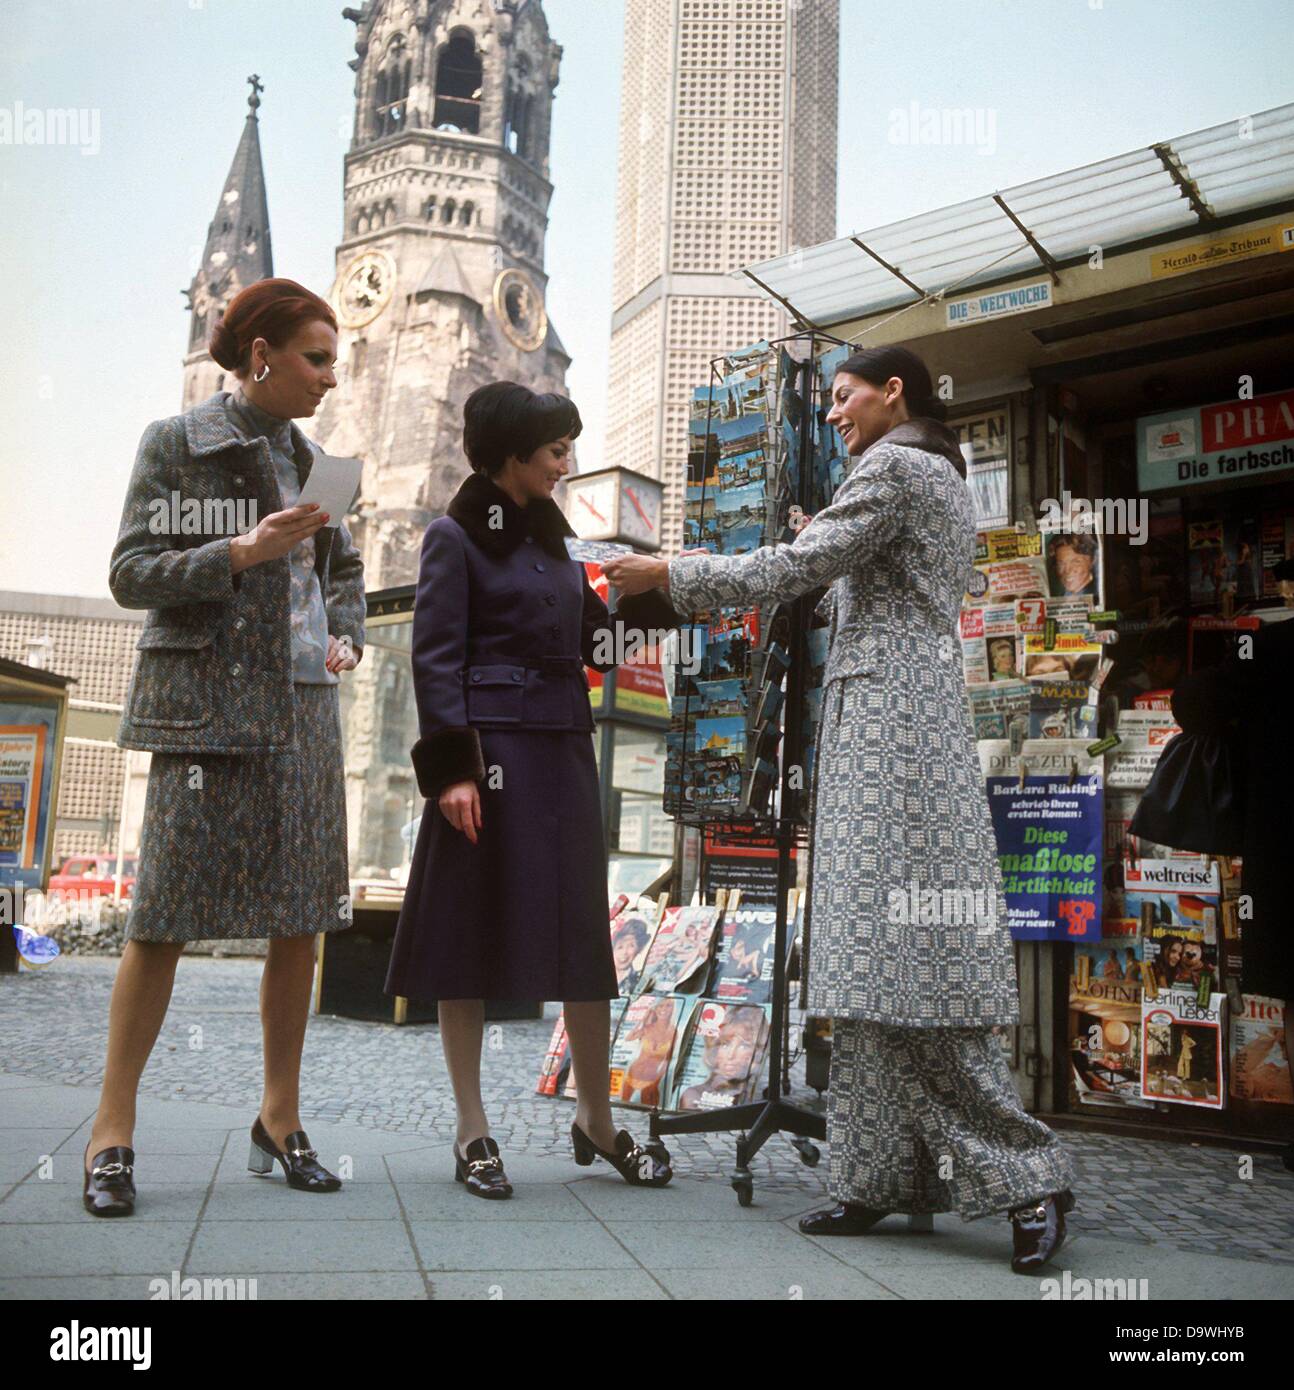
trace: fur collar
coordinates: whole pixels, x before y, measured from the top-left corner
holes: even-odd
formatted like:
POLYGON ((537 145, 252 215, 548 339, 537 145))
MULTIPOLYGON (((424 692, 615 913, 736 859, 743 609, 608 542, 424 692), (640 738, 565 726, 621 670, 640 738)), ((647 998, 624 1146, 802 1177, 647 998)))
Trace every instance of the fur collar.
POLYGON ((910 447, 944 457, 956 468, 960 476, 966 477, 966 466, 956 434, 946 425, 931 418, 917 416, 898 424, 876 443, 910 447))
POLYGON ((563 538, 576 534, 559 507, 551 498, 532 499, 526 507, 521 507, 483 472, 473 472, 466 477, 447 507, 447 514, 461 526, 476 545, 495 557, 507 556, 529 533, 554 559, 570 559, 563 538), (502 512, 491 512, 494 506, 500 507, 502 512))

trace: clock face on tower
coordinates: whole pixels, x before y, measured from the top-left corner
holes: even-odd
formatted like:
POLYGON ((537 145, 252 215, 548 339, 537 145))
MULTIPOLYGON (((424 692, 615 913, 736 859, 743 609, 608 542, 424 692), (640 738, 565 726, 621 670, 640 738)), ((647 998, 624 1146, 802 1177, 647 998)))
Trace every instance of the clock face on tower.
POLYGON ((378 316, 390 300, 395 285, 396 269, 392 258, 383 251, 368 249, 341 271, 334 288, 333 300, 341 327, 353 329, 363 327, 378 316))
POLYGON ((517 347, 526 352, 537 350, 546 339, 548 322, 541 292, 527 273, 519 268, 508 268, 499 273, 494 283, 492 296, 494 310, 506 336, 517 347))

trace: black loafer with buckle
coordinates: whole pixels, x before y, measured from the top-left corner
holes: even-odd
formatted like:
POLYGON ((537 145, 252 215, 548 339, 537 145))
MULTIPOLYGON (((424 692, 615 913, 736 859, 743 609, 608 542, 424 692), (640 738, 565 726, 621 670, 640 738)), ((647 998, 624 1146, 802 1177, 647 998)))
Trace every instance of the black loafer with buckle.
POLYGON ((259 1115, 251 1132, 251 1144, 248 1163, 248 1170, 264 1177, 272 1172, 276 1160, 281 1164, 290 1187, 299 1190, 319 1193, 334 1192, 342 1186, 341 1180, 321 1165, 305 1131, 299 1129, 286 1137, 286 1150, 280 1150, 266 1130, 259 1115))
POLYGON ((510 1198, 513 1191, 505 1173, 497 1144, 489 1135, 472 1141, 467 1147, 464 1156, 460 1156, 456 1142, 453 1150, 455 1162, 455 1180, 465 1185, 468 1192, 477 1197, 496 1200, 510 1198))
POLYGON ((853 1236, 865 1234, 890 1213, 853 1203, 840 1203, 833 1207, 814 1212, 800 1219, 799 1230, 805 1234, 817 1236, 853 1236))
POLYGON ((113 1146, 100 1151, 85 1174, 83 1193, 83 1203, 87 1211, 96 1216, 109 1217, 129 1215, 133 1213, 136 1193, 133 1177, 135 1155, 133 1149, 125 1146, 113 1146))
POLYGON ((580 1166, 591 1166, 596 1156, 611 1164, 629 1184, 657 1188, 665 1186, 672 1178, 668 1149, 658 1140, 642 1145, 638 1144, 626 1130, 619 1130, 616 1137, 616 1151, 612 1153, 597 1147, 580 1128, 577 1124, 572 1124, 571 1135, 575 1161, 580 1166))

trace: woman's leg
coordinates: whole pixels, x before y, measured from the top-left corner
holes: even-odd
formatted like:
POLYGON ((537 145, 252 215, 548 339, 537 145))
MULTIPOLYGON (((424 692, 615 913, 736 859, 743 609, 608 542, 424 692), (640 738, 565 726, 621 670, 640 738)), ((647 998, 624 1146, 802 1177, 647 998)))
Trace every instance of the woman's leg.
POLYGON ((1072 1187, 1075 1175, 1069 1155, 1051 1129, 1024 1110, 997 1036, 988 1028, 928 1028, 903 1029, 911 1064, 912 1084, 917 1096, 917 1120, 926 1143, 948 1180, 958 1213, 965 1219, 1010 1211, 1072 1187))
POLYGON ((259 1118, 278 1147, 283 1149, 288 1135, 302 1128, 299 1112, 300 1064, 306 1030, 316 955, 316 937, 270 938, 260 989, 264 1063, 264 1086, 259 1118))
POLYGON ((577 1093, 576 1122, 585 1135, 598 1147, 609 1152, 615 1152, 616 1129, 612 1118, 609 1096, 610 1000, 565 1002, 563 1006, 577 1093))
POLYGON ((111 1146, 133 1147, 138 1084, 170 1002, 176 965, 185 943, 127 941, 114 982, 110 1005, 108 1046, 100 1098, 89 1145, 89 1156, 111 1146))
POLYGON ((469 1000, 441 1000, 438 1005, 439 1023, 444 1054, 454 1094, 457 1114, 457 1141, 460 1152, 464 1152, 470 1143, 489 1134, 489 1124, 484 1111, 481 1093, 481 1052, 483 1039, 484 1005, 481 999, 469 1000))

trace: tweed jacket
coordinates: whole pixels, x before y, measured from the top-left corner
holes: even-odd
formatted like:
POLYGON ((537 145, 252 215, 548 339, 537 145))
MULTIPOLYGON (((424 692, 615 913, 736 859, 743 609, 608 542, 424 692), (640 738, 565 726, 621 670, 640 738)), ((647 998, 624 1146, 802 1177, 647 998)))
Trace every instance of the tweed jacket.
POLYGON ((809 901, 807 1008, 815 1014, 909 1026, 984 1026, 1018 1021, 1015 968, 992 824, 964 689, 957 626, 959 606, 972 569, 975 524, 955 435, 932 420, 911 420, 897 427, 865 451, 827 506, 790 542, 739 556, 693 555, 670 560, 669 597, 681 612, 722 604, 788 600, 830 583, 822 610, 832 619, 813 787, 813 846, 809 901))
MULTIPOLYGON (((232 573, 230 547, 240 517, 249 524, 284 508, 267 439, 242 440, 228 421, 223 390, 181 415, 153 422, 145 430, 139 446, 110 563, 109 587, 120 606, 148 610, 118 736, 119 746, 157 752, 270 753, 292 749, 295 740, 290 641, 290 575, 287 555, 232 573), (191 513, 195 531, 189 534, 186 513, 191 513)), ((365 609, 362 560, 341 521, 316 534, 316 563, 331 635, 349 638, 358 658, 363 649, 365 609)), ((292 424, 292 446, 304 480, 321 450, 292 424)))

